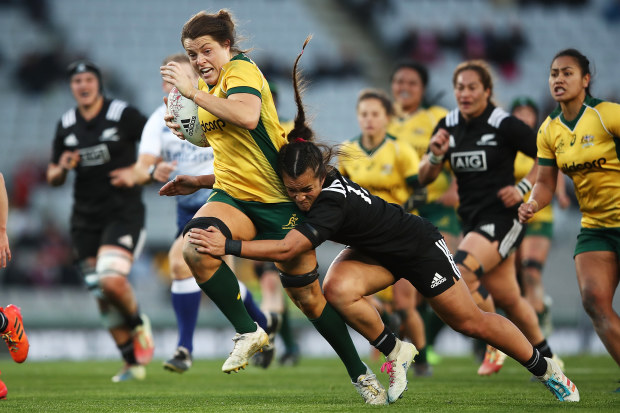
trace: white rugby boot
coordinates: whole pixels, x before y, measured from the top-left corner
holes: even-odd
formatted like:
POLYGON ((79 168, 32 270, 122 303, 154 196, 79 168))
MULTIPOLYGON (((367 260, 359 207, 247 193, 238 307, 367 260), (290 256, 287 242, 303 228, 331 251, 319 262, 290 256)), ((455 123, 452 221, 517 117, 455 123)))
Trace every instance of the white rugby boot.
POLYGON ((407 372, 414 359, 418 352, 414 345, 397 339, 396 345, 390 354, 386 357, 386 361, 381 368, 381 372, 385 372, 389 375, 388 402, 393 403, 399 399, 407 388, 408 381, 407 378, 407 372))
POLYGON ((367 367, 367 373, 359 376, 356 382, 352 382, 357 391, 363 398, 366 404, 375 405, 383 405, 387 404, 387 395, 385 389, 377 379, 375 374, 367 367))
POLYGON ((263 347, 269 345, 269 339, 267 334, 261 327, 257 325, 257 330, 253 332, 241 334, 237 333, 232 340, 235 342, 234 347, 232 351, 222 367, 222 372, 229 373, 233 371, 236 372, 246 367, 251 357, 258 351, 262 351, 263 347))
POLYGON ((579 392, 575 384, 567 377, 564 374, 556 362, 552 359, 545 357, 547 364, 547 370, 543 376, 539 376, 538 378, 551 392, 555 396, 557 400, 562 401, 579 402, 580 400, 579 392))

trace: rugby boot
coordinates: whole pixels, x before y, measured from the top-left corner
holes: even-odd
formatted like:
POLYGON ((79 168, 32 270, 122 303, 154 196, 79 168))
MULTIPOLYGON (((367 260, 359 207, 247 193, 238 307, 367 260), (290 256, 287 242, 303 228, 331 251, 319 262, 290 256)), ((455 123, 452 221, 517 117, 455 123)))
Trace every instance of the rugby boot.
POLYGON ((13 360, 18 363, 22 363, 27 359, 29 348, 29 342, 26 333, 24 329, 22 320, 21 309, 15 305, 9 304, 5 309, 0 307, 0 311, 6 316, 8 323, 4 331, 0 332, 0 334, 6 343, 13 360))

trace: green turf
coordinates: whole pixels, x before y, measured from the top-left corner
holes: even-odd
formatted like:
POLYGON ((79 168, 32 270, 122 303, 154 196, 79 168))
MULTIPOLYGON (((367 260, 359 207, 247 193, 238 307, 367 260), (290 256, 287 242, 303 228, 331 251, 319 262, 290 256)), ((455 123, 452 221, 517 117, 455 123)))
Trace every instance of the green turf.
MULTIPOLYGON (((0 412, 274 412, 357 412, 364 410, 389 409, 389 411, 442 412, 499 412, 506 411, 523 412, 578 411, 583 412, 620 411, 620 393, 612 393, 618 385, 620 371, 610 357, 567 357, 568 375, 579 385, 582 401, 578 403, 559 403, 541 384, 531 382, 529 373, 512 360, 508 360, 501 372, 493 377, 478 377, 476 373, 477 365, 472 358, 444 358, 431 378, 410 378, 409 389, 401 400, 388 407, 365 406, 351 384, 343 367, 337 359, 303 359, 297 367, 273 367, 267 370, 251 367, 244 371, 227 375, 220 372, 222 360, 197 360, 190 371, 181 375, 165 371, 161 367, 161 361, 155 361, 147 367, 147 379, 142 382, 112 383, 110 379, 121 363, 106 361, 78 362, 27 362, 20 366, 5 359, 1 364, 1 378, 9 388, 8 400, 0 401, 0 412)), ((387 376, 379 372, 380 365, 378 361, 368 363, 386 386, 387 376)))

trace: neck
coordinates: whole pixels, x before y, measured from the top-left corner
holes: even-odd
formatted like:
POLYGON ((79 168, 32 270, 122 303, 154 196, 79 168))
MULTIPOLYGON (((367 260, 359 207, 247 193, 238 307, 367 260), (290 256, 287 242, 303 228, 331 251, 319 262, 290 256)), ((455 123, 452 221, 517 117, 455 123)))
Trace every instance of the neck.
POLYGON ((408 116, 414 114, 419 109, 420 105, 419 103, 417 104, 415 104, 407 106, 400 105, 400 111, 403 115, 407 115, 408 116))
POLYGON ((371 151, 378 147, 382 142, 385 137, 385 133, 381 134, 373 135, 363 134, 362 133, 361 143, 365 150, 371 151))
POLYGON ((581 109, 586 97, 584 92, 584 94, 579 96, 579 97, 566 102, 561 102, 560 104, 563 116, 567 121, 571 121, 575 119, 578 115, 581 109))
POLYGON ((92 119, 98 115, 103 105, 103 100, 104 102, 103 96, 99 95, 95 101, 90 105, 86 105, 78 106, 78 109, 83 118, 88 121, 92 119))

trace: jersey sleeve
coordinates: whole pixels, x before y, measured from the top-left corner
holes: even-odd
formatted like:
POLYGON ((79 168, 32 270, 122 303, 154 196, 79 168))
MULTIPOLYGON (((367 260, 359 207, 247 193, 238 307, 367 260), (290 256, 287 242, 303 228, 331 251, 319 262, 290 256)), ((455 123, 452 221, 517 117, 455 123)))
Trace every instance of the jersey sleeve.
POLYGON ((160 109, 154 111, 148 119, 142 131, 139 147, 139 154, 150 154, 156 156, 160 156, 162 153, 162 143, 161 136, 166 127, 165 122, 163 119, 163 111, 160 109))
POLYGON ((135 141, 139 141, 142 135, 142 132, 146 123, 147 119, 142 113, 135 108, 128 105, 123 111, 120 122, 125 130, 127 135, 126 135, 129 140, 135 141))
POLYGON ((263 77, 260 71, 255 65, 250 62, 241 60, 237 60, 232 62, 225 74, 223 81, 223 88, 226 92, 227 96, 238 93, 247 93, 255 95, 262 99, 261 91, 263 87, 263 77))
POLYGON ((595 107, 600 112, 602 119, 603 124, 606 130, 615 137, 618 138, 620 137, 620 104, 611 102, 604 101, 595 107))
POLYGON ((53 142, 52 150, 51 163, 58 164, 62 154, 66 149, 63 138, 62 133, 63 128, 62 127, 62 121, 59 121, 57 125, 56 131, 53 142))
POLYGON ((549 131, 549 124, 552 118, 548 117, 541 126, 538 131, 537 138, 537 145, 538 151, 537 155, 540 165, 549 166, 557 166, 555 151, 553 147, 553 143, 550 138, 549 131))
POLYGON ((336 193, 331 193, 323 190, 312 206, 303 223, 295 228, 308 238, 315 248, 330 238, 330 236, 338 230, 344 221, 344 211, 343 207, 344 201, 344 195, 336 193))
POLYGON ((532 158, 536 158, 537 153, 536 142, 536 136, 535 131, 522 121, 513 116, 508 116, 502 121, 499 129, 502 134, 508 137, 511 145, 517 150, 532 158))

